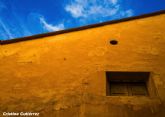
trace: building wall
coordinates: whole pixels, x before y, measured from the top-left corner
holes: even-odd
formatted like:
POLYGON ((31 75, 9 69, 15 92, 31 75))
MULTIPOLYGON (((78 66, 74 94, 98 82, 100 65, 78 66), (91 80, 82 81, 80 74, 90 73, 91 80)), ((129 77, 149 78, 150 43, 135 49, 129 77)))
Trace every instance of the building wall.
POLYGON ((165 51, 165 26, 164 28, 165 14, 124 22, 78 31, 52 36, 44 37, 40 39, 26 41, 3 45, 0 45, 0 112, 18 112, 23 111, 40 112, 40 117, 118 117, 164 117, 165 115, 164 109, 165 109, 165 51), (151 71, 154 85, 157 92, 157 96, 106 96, 106 79, 105 72, 108 71, 151 71), (116 46, 109 43, 111 39, 115 39, 119 42, 116 46))

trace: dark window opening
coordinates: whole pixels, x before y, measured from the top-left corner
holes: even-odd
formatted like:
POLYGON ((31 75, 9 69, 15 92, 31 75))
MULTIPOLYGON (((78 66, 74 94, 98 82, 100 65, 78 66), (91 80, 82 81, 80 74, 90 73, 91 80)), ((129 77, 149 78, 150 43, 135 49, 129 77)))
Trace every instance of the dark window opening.
POLYGON ((110 95, 114 96, 116 95, 120 95, 133 96, 148 95, 147 90, 146 83, 144 82, 110 82, 110 95))
POLYGON ((150 72, 106 72, 107 84, 107 96, 147 96, 149 95, 148 91, 147 84, 150 74, 150 72))

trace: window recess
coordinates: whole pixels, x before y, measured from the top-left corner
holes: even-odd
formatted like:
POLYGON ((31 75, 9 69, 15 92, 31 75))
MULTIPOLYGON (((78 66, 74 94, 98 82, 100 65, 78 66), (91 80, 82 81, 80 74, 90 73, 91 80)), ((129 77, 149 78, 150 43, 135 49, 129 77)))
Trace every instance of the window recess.
POLYGON ((107 84, 106 89, 106 95, 109 96, 147 96, 149 95, 148 88, 148 82, 150 74, 150 72, 106 72, 106 79, 107 83, 105 84, 107 84))

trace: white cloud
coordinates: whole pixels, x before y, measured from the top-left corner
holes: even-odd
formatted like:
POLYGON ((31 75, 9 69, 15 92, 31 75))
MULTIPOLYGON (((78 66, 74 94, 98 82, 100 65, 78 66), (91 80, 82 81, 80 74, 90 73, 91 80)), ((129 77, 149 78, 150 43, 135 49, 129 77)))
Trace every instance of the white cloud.
POLYGON ((121 17, 127 16, 131 16, 133 15, 133 11, 131 10, 123 10, 120 0, 74 0, 65 6, 65 10, 69 13, 70 13, 73 18, 77 18, 82 20, 83 19, 95 20, 96 19, 104 18, 108 17, 112 19, 116 17, 114 16, 118 16, 121 15, 121 17), (121 12, 122 10, 122 14, 121 12))
POLYGON ((67 7, 65 8, 66 10, 67 11, 71 13, 73 17, 77 18, 82 16, 85 17, 85 14, 83 14, 83 10, 84 10, 83 6, 79 5, 72 4, 72 5, 65 6, 67 7))
POLYGON ((92 1, 84 0, 74 0, 74 1, 67 5, 66 4, 65 10, 70 13, 73 17, 78 18, 80 17, 85 18, 91 16, 100 16, 104 17, 106 16, 110 16, 116 13, 119 7, 119 5, 117 5, 118 0, 101 0, 103 1, 97 0, 90 0, 92 1))
POLYGON ((13 38, 14 38, 14 37, 7 26, 6 26, 4 22, 3 24, 3 22, 0 18, 0 28, 2 28, 1 32, 0 30, 1 34, 3 31, 5 34, 5 38, 11 38, 9 39, 13 38))
POLYGON ((129 9, 130 10, 126 10, 125 13, 126 17, 134 16, 133 15, 133 10, 129 9))
POLYGON ((56 31, 65 29, 64 24, 62 23, 55 25, 54 25, 47 23, 45 19, 43 18, 45 17, 40 17, 40 21, 44 28, 45 29, 48 31, 56 31))
POLYGON ((113 4, 117 4, 118 0, 108 0, 113 4))

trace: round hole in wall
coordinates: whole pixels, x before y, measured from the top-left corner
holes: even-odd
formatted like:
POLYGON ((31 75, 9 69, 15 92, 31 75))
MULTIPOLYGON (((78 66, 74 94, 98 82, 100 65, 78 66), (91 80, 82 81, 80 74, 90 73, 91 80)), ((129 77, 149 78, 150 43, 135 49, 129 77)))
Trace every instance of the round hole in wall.
POLYGON ((115 45, 119 44, 118 43, 118 41, 116 40, 112 40, 111 39, 110 44, 115 45))

